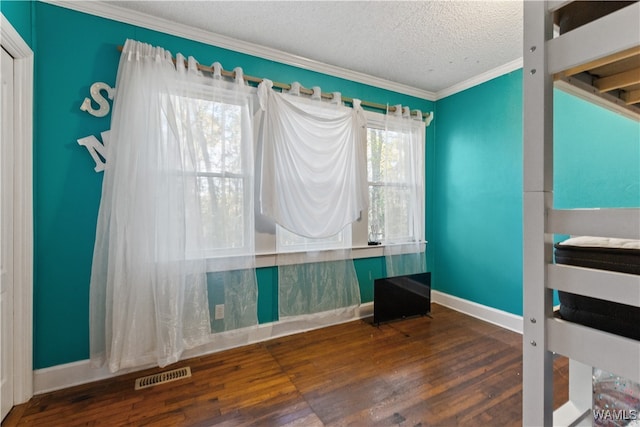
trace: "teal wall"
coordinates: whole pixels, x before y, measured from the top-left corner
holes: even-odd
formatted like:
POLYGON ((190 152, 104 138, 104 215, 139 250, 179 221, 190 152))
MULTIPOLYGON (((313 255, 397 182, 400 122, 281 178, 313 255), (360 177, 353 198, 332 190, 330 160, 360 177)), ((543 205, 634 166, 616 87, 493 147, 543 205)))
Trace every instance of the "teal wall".
MULTIPOLYGON (((42 3, 33 3, 33 36, 38 47, 35 63, 34 196, 35 209, 34 368, 38 369, 89 358, 89 282, 96 221, 101 189, 102 174, 94 172, 94 163, 87 150, 77 144, 76 139, 92 135, 100 139, 100 133, 110 128, 109 117, 96 118, 79 109, 84 98, 89 96, 89 86, 98 80, 114 86, 119 56, 117 46, 124 44, 126 38, 132 38, 196 57, 203 65, 219 61, 228 69, 241 66, 246 74, 284 82, 298 81, 307 88, 318 84, 326 92, 341 91, 344 95, 378 103, 401 104, 427 111, 434 110, 434 103, 382 89, 285 65, 243 54, 42 3)), ((277 320, 277 268, 262 268, 257 271, 259 292, 258 317, 261 323, 277 320)), ((384 275, 384 260, 380 258, 355 260, 363 302, 371 301, 373 296, 373 280, 384 275)), ((428 150, 432 150, 434 135, 433 126, 427 129, 429 144, 428 150)))
POLYGON ((606 207, 640 207, 640 123, 626 118, 618 114, 582 100, 556 89, 555 95, 554 134, 555 141, 554 148, 555 174, 554 179, 554 206, 559 209, 606 207))
POLYGON ((33 49, 32 36, 32 28, 33 30, 32 19, 33 3, 30 1, 0 0, 0 12, 4 15, 26 43, 33 49))
MULTIPOLYGON (((475 302, 519 315, 522 311, 522 73, 518 70, 438 101, 435 156, 434 229, 432 248, 435 253, 433 276, 434 289, 475 302)), ((554 202, 556 208, 605 207, 640 207, 640 124, 556 89, 554 99, 554 157, 555 177, 554 202)))
POLYGON ((437 101, 437 117, 435 157, 435 182, 434 203, 435 207, 433 249, 435 256, 433 275, 433 287, 442 292, 512 313, 521 314, 522 284, 522 109, 521 71, 516 71, 448 97, 437 101))

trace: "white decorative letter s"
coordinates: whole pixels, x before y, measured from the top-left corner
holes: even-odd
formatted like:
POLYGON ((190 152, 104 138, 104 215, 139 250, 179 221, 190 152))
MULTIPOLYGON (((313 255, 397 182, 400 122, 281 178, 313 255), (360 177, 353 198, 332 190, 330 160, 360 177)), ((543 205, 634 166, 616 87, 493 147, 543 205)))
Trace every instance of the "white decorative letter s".
POLYGON ((98 110, 93 109, 91 105, 91 99, 85 98, 80 108, 83 111, 85 111, 96 117, 104 117, 109 113, 110 109, 109 101, 102 96, 101 92, 102 90, 106 91, 107 95, 110 100, 113 100, 115 90, 105 83, 101 82, 96 82, 90 86, 90 93, 91 97, 99 106, 98 110))

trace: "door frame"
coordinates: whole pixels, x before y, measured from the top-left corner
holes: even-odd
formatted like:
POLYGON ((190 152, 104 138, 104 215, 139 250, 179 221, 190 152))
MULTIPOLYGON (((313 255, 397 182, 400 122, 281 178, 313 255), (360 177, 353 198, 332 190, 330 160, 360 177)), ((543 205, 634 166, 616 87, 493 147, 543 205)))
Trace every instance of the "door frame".
POLYGON ((13 321, 14 337, 13 371, 14 391, 14 405, 26 402, 33 396, 33 253, 34 246, 33 231, 33 103, 34 55, 31 49, 5 17, 0 12, 0 44, 14 59, 14 235, 13 249, 14 253, 14 284, 13 297, 14 317, 13 321))

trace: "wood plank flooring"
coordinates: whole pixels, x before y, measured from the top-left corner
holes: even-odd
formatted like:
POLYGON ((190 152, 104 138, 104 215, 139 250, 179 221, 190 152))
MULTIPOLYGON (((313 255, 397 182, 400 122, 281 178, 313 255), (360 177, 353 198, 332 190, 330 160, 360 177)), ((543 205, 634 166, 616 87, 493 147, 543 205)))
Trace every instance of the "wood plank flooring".
MULTIPOLYGON (((368 318, 180 362, 165 369, 191 366, 192 377, 134 392, 135 378, 161 371, 155 369, 36 396, 25 404, 16 406, 1 425, 7 426, 278 426, 521 426, 522 408, 522 336, 438 305, 432 304, 433 318, 420 317, 374 326, 368 318)), ((555 407, 567 401, 568 361, 560 356, 554 361, 555 407)))

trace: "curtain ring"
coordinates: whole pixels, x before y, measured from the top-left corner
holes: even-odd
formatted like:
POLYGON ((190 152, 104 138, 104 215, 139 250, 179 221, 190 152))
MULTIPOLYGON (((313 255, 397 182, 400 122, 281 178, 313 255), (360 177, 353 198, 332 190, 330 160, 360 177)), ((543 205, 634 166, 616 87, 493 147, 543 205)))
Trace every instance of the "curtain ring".
POLYGON ((311 99, 316 100, 321 100, 321 93, 322 95, 321 88, 318 86, 314 86, 312 89, 313 92, 311 96, 311 99))
POLYGON ((198 69, 198 64, 194 57, 189 55, 188 60, 188 72, 191 74, 197 75, 201 75, 200 71, 198 69))
POLYGON ((221 73, 222 69, 222 65, 218 62, 214 62, 212 65, 213 73, 212 77, 215 79, 221 79, 222 77, 221 73))
POLYGON ((184 72, 185 70, 185 63, 184 65, 185 60, 184 56, 180 53, 179 52, 176 56, 176 60, 175 64, 176 66, 176 70, 180 72, 184 72))
POLYGON ((299 96, 300 94, 300 90, 301 86, 299 82, 294 82, 289 86, 291 86, 288 92, 288 93, 292 95, 299 96))
POLYGON ((235 83, 238 84, 244 84, 243 73, 243 71, 241 67, 236 67, 235 69, 234 67, 235 79, 235 83))

